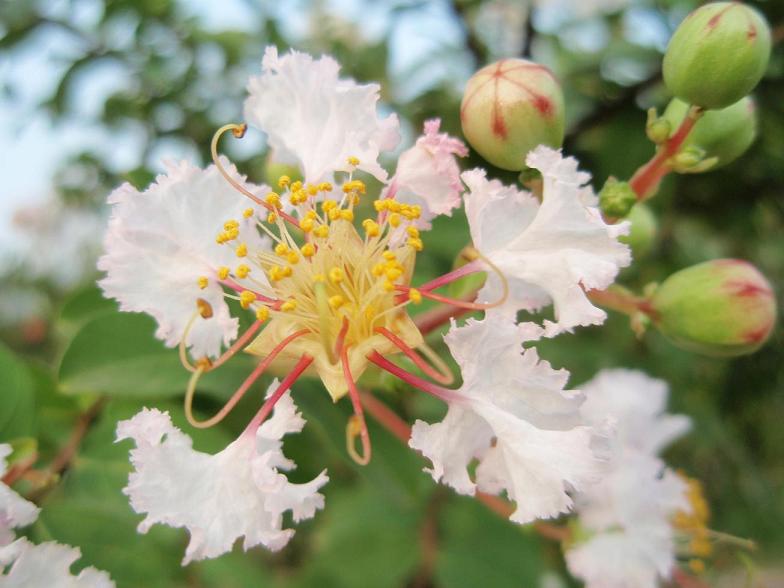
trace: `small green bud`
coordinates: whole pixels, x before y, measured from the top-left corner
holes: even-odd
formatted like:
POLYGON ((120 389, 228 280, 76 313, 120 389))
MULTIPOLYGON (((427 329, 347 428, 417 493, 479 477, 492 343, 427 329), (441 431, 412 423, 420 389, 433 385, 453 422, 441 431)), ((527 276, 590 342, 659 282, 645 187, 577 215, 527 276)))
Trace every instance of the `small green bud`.
MULTIPOLYGON (((715 168, 728 164, 742 155, 755 140, 757 132, 757 118, 755 105, 752 97, 746 97, 724 109, 706 111, 697 122, 684 143, 684 147, 696 147, 703 150, 706 158, 717 158, 715 168)), ((686 117, 689 107, 686 103, 676 98, 671 101, 664 113, 664 118, 669 121, 673 128, 677 128, 686 117)))
POLYGON ((658 116, 656 108, 652 108, 648 110, 648 117, 646 127, 646 133, 648 137, 654 144, 659 145, 667 141, 671 133, 672 129, 670 121, 658 116))
POLYGON ((687 146, 677 153, 672 160, 673 168, 680 173, 686 173, 703 162, 705 158, 705 151, 699 147, 695 146, 687 146))
POLYGON ((468 81, 462 100, 460 113, 463 132, 470 145, 485 159, 497 167, 518 172, 524 168, 526 154, 542 143, 556 148, 561 146, 565 132, 564 101, 561 87, 549 69, 533 62, 521 59, 504 59, 478 70, 468 81))
POLYGON ((751 263, 734 259, 720 259, 702 263, 677 272, 665 280, 655 291, 650 300, 650 315, 658 329, 681 348, 716 357, 727 357, 749 354, 760 348, 770 336, 775 322, 777 309, 773 291, 765 277, 751 263))
POLYGON ((632 250, 633 258, 636 260, 645 256, 652 248, 655 242, 658 226, 656 218, 648 206, 642 203, 638 203, 631 210, 626 219, 631 225, 629 234, 619 238, 619 241, 628 245, 632 250))
POLYGON ((637 197, 634 191, 629 184, 610 177, 606 182, 599 194, 600 205, 602 212, 606 217, 618 219, 626 217, 637 202, 637 197))
POLYGON ((715 2, 704 5, 693 12, 683 21, 674 34, 668 46, 663 63, 664 80, 669 90, 678 98, 690 104, 709 109, 725 108, 736 102, 752 91, 765 73, 771 50, 771 34, 767 22, 757 11, 739 2, 715 2))

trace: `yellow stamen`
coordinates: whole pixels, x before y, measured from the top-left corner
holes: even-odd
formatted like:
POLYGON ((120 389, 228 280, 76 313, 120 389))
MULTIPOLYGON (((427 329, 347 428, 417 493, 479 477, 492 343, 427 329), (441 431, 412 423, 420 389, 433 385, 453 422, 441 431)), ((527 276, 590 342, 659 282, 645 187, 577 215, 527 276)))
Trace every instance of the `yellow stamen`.
POLYGON ((203 290, 203 289, 207 288, 209 281, 207 277, 206 276, 202 276, 198 278, 198 284, 199 288, 203 290))
POLYGON ((238 245, 236 250, 235 251, 237 257, 246 257, 248 252, 248 249, 246 244, 244 243, 240 243, 242 244, 238 245))
POLYGON ((261 322, 268 320, 270 313, 269 308, 265 306, 262 306, 257 309, 256 314, 256 319, 261 322))
POLYGON ((240 304, 243 309, 248 309, 252 303, 256 301, 256 295, 253 291, 244 290, 240 295, 240 304))

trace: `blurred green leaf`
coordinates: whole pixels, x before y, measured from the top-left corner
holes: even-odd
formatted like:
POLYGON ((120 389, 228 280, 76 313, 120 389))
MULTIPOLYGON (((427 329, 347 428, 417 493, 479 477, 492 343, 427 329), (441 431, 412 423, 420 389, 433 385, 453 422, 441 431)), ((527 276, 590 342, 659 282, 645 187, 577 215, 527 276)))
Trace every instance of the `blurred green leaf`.
POLYGON ((20 437, 35 435, 35 399, 31 379, 26 365, 19 359, 4 345, 0 342, 0 442, 20 437))

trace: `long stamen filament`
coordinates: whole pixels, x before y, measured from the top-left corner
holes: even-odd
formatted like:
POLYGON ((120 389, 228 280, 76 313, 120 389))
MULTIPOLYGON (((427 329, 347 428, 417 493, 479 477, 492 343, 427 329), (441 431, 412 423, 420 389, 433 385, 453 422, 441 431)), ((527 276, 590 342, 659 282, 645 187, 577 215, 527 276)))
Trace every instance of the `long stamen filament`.
POLYGON ((345 380, 348 386, 349 396, 353 406, 354 414, 349 420, 347 424, 346 433, 347 451, 354 461, 360 465, 367 465, 371 459, 372 449, 359 392, 350 370, 347 352, 347 348, 343 347, 341 354, 341 361, 345 380), (362 447, 362 455, 358 454, 355 447, 355 440, 358 435, 361 439, 362 447))
POLYGON ((481 271, 480 265, 476 259, 468 263, 419 287, 418 290, 423 291, 430 291, 450 283, 465 276, 481 271))
POLYGON ((197 420, 193 414, 192 405, 197 383, 202 375, 213 368, 199 367, 190 378, 184 402, 184 412, 189 423, 196 428, 208 428, 222 421, 231 411, 242 398, 252 385, 264 372, 278 355, 295 339, 309 332, 306 330, 301 330, 289 336, 279 343, 256 367, 218 413, 209 419, 202 421, 197 420))
POLYGON ((410 385, 436 397, 446 402, 459 402, 464 398, 456 391, 445 388, 432 383, 410 373, 385 358, 376 350, 367 355, 367 359, 381 368, 402 380, 410 385))
POLYGON ((423 352, 425 347, 430 353, 428 358, 432 361, 436 358, 438 363, 435 367, 430 365, 400 338, 389 330, 383 327, 377 327, 374 331, 383 335, 396 346, 423 372, 431 378, 444 385, 449 385, 454 382, 454 377, 450 370, 430 348, 426 346, 423 347, 423 352))
POLYGON ((337 358, 333 350, 333 346, 331 341, 330 318, 331 313, 326 286, 322 283, 316 283, 314 286, 315 297, 317 308, 319 326, 318 330, 322 346, 327 354, 329 359, 330 363, 334 364, 337 362, 337 358))

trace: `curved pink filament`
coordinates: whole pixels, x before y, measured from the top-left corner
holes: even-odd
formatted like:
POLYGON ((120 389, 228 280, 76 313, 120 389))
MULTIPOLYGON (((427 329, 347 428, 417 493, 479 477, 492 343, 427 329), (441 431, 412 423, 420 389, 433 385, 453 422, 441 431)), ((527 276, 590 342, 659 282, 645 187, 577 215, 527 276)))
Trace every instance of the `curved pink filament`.
POLYGON ((459 402, 464 398, 456 391, 445 388, 432 383, 410 373, 385 358, 378 351, 374 351, 366 356, 368 360, 397 377, 408 384, 436 397, 446 402, 459 402))
POLYGON ((290 388, 294 383, 313 361, 312 357, 304 353, 294 368, 281 383, 278 388, 265 402, 261 408, 250 422, 243 433, 243 435, 254 434, 262 423, 263 423, 272 411, 277 402, 290 388))
POLYGON ((428 363, 399 337, 384 327, 378 327, 374 330, 383 335, 402 351, 417 367, 429 377, 442 384, 449 384, 454 380, 451 374, 447 375, 440 372, 428 363))
POLYGON ((361 465, 366 465, 370 461, 372 453, 372 448, 362 406, 358 389, 350 371, 347 352, 347 348, 343 347, 340 354, 344 377, 348 387, 350 397, 353 407, 355 417, 358 419, 360 427, 360 435, 362 444, 363 452, 362 456, 356 455, 352 445, 349 446, 349 451, 353 458, 361 465))
MULTIPOLYGON (((486 310, 499 306, 504 300, 488 303, 482 303, 470 302, 458 299, 455 299, 437 294, 426 290, 424 291, 420 290, 421 296, 429 299, 447 304, 458 308, 462 308, 472 310, 486 310)), ((396 290, 403 292, 408 298, 408 293, 412 288, 408 286, 396 285, 396 290)))
POLYGON ((349 326, 348 319, 344 317, 341 329, 336 339, 335 350, 335 356, 341 356, 345 342, 345 340, 349 326))
POLYGON ((455 281, 465 276, 479 271, 483 271, 478 262, 480 260, 474 260, 456 269, 430 281, 417 288, 420 292, 431 291, 455 281))

